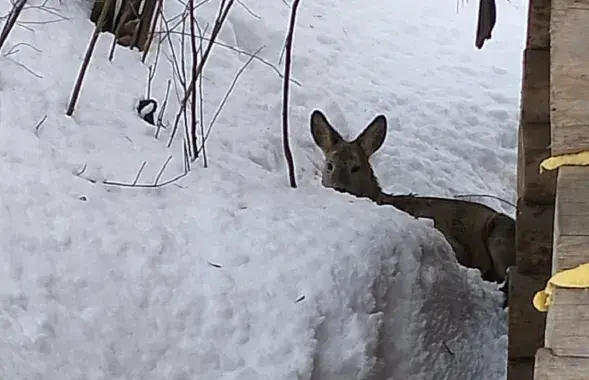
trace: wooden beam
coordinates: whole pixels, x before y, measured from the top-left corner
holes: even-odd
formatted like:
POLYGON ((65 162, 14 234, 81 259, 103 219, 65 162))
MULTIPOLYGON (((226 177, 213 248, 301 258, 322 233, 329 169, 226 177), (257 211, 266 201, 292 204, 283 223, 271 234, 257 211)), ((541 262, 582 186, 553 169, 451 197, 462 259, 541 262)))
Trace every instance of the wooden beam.
POLYGON ((551 0, 530 0, 528 11, 527 47, 535 49, 549 48, 550 44, 550 35, 549 31, 550 27, 550 16, 551 0))
POLYGON ((560 357, 555 355, 549 349, 541 348, 536 354, 534 376, 534 380, 587 380, 589 377, 589 359, 583 358, 560 357))
POLYGON ((557 171, 552 171, 539 174, 539 166, 542 161, 550 156, 550 123, 544 123, 540 124, 530 123, 522 120, 519 130, 518 163, 517 175, 518 177, 518 196, 529 202, 540 204, 554 204, 555 200, 557 171))
POLYGON ((523 361, 519 360, 509 360, 508 363, 507 380, 533 380, 534 368, 534 359, 532 358, 531 360, 527 360, 523 361))
POLYGON ((508 359, 511 361, 525 359, 533 361, 534 356, 537 350, 543 346, 545 329, 546 313, 539 312, 533 307, 532 300, 535 293, 545 287, 549 275, 527 275, 520 273, 516 267, 511 267, 509 273, 509 310, 508 322, 509 326, 508 359))
POLYGON ((589 43, 589 27, 589 0, 552 0, 550 32, 551 50, 551 125, 552 143, 551 147, 553 155, 589 150, 589 64, 589 43))
POLYGON ((553 231, 554 211, 555 209, 553 205, 543 205, 525 201, 524 199, 520 198, 517 203, 516 234, 516 261, 518 269, 522 274, 550 275, 552 266, 553 231))
MULTIPOLYGON (((548 310, 546 322, 545 341, 545 347, 551 348, 554 354, 561 356, 589 357, 589 289, 578 289, 560 288, 556 287, 554 291, 554 299, 548 310)), ((589 379, 589 366, 586 375, 589 379)))
MULTIPOLYGON (((589 236, 589 167, 565 167, 558 168, 557 192, 555 206, 554 236, 556 241, 560 241, 559 238, 563 236, 589 236)), ((589 262, 589 252, 582 252, 586 256, 589 262)))
POLYGON ((531 123, 550 123, 550 49, 537 50, 528 48, 524 50, 522 81, 521 118, 522 122, 531 123))

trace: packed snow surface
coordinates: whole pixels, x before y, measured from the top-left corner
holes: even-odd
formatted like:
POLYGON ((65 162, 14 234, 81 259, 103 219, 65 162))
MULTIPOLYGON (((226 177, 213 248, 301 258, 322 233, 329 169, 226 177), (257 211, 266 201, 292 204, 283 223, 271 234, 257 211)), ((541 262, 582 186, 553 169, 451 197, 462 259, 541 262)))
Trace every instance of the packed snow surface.
MULTIPOLYGON (((118 47, 112 62, 107 59, 113 36, 105 33, 99 39, 72 118, 64 114, 93 29, 90 0, 49 0, 44 7, 27 7, 0 52, 0 379, 7 379, 334 380, 369 379, 500 380, 505 378, 507 341, 506 315, 498 285, 482 282, 478 271, 459 266, 447 241, 426 222, 412 219, 406 213, 321 187, 318 169, 324 158, 309 134, 309 114, 320 108, 347 139, 355 137, 376 114, 386 114, 390 126, 386 142, 371 160, 385 192, 446 196, 487 193, 514 201, 519 92, 527 1, 498 1, 498 22, 492 38, 481 51, 473 47, 477 2, 361 0, 301 0, 295 33, 290 106, 290 136, 296 167, 298 189, 289 188, 281 138, 283 45, 291 7, 285 1, 245 0, 235 4, 204 69, 203 92, 204 130, 212 124, 206 146, 208 168, 204 168, 202 154, 185 177, 163 188, 141 188, 102 184, 103 180, 130 184, 145 161, 139 184, 152 184, 170 155, 160 183, 183 172, 182 127, 170 148, 166 146, 178 106, 179 86, 169 41, 163 40, 150 91, 162 107, 168 82, 172 83, 164 120, 169 126, 155 140, 153 127, 138 117, 134 106, 146 93, 149 65, 154 65, 157 40, 144 65, 138 52, 118 47), (261 50, 240 75, 218 116, 215 112, 240 69, 261 46, 261 50)), ((176 31, 170 37, 179 60, 182 3, 165 0, 164 15, 176 31)), ((197 9, 200 28, 210 32, 220 2, 211 0, 197 9)), ((514 210, 492 199, 478 199, 513 216, 514 210)), ((0 0, 0 15, 7 15, 12 2, 0 0)), ((42 0, 30 0, 29 5, 43 5, 42 0)))

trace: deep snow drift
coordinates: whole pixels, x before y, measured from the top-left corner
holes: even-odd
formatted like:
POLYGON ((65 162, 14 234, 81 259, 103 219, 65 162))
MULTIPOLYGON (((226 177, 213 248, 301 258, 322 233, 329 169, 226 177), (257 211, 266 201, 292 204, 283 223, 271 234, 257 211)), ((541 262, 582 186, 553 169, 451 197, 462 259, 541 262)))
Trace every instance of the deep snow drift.
MULTIPOLYGON (((209 168, 196 161, 189 176, 162 189, 137 189, 101 185, 101 179, 131 183, 143 161, 148 162, 139 182, 152 183, 169 154, 173 156, 161 180, 169 179, 183 170, 181 140, 167 150, 168 129, 156 141, 152 128, 136 116, 133 106, 145 93, 147 70, 138 53, 118 47, 113 63, 106 59, 113 36, 101 35, 73 118, 65 116, 65 109, 93 27, 88 18, 91 2, 84 0, 49 1, 56 14, 33 8, 25 10, 21 21, 29 22, 15 28, 0 54, 0 342, 0 379, 322 379, 464 379, 499 380, 505 377, 507 339, 506 316, 498 286, 482 282, 477 271, 459 266, 443 237, 426 223, 414 220, 402 212, 321 187, 317 169, 323 157, 309 134, 308 118, 312 108, 321 108, 346 137, 355 136, 377 112, 386 114, 390 127, 386 142, 372 162, 385 191, 440 195, 488 193, 514 201, 520 66, 527 2, 499 2, 497 31, 481 52, 472 47, 477 5, 430 1, 302 1, 297 24, 293 76, 300 84, 291 86, 291 142, 296 162, 298 189, 289 189, 280 141, 281 79, 269 65, 255 59, 244 72, 211 130, 207 146, 209 168)), ((259 56, 278 67, 290 7, 282 1, 244 0, 246 7, 236 4, 221 34, 221 43, 252 53, 265 44, 259 56)), ((249 56, 217 45, 204 71, 205 127, 237 72, 249 56)), ((162 54, 152 86, 152 94, 161 102, 173 68, 162 54)), ((197 16, 203 25, 212 22, 219 2, 213 1, 201 7, 197 16)), ((166 0, 165 13, 169 19, 183 11, 180 2, 166 0)), ((173 90, 165 118, 172 121, 178 105, 173 90)), ((513 210, 487 198, 484 202, 513 215, 513 210)), ((0 0, 0 15, 8 13, 10 0, 0 0)), ((164 42, 161 54, 171 53, 164 42)))

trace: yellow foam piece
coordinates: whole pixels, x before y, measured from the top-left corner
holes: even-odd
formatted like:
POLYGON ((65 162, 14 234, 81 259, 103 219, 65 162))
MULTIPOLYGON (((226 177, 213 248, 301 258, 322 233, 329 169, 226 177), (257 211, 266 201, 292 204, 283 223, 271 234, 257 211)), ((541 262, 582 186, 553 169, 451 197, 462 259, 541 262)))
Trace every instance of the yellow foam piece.
POLYGON ((580 153, 565 154, 551 157, 547 158, 540 163, 540 174, 545 170, 554 170, 562 166, 585 166, 589 165, 589 151, 578 152, 580 153))
POLYGON ((533 304, 536 309, 542 312, 546 312, 553 301, 554 289, 556 286, 564 288, 589 288, 589 263, 585 263, 571 269, 561 271, 553 275, 548 281, 545 289, 536 293, 533 298, 533 304))

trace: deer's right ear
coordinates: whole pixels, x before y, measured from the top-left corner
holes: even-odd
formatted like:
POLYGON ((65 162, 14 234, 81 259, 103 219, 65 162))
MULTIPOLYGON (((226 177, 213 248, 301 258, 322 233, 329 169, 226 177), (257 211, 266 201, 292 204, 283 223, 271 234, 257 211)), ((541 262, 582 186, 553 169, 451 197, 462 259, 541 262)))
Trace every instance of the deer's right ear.
POLYGON ((311 115, 310 122, 311 133, 315 142, 321 149, 325 153, 331 150, 335 144, 342 140, 341 135, 332 127, 323 113, 318 110, 314 110, 311 115))

